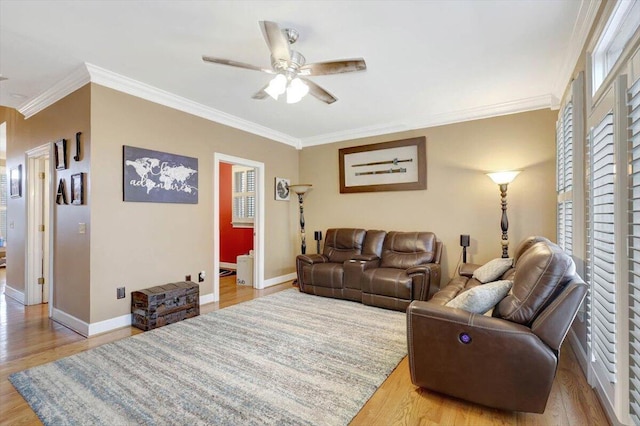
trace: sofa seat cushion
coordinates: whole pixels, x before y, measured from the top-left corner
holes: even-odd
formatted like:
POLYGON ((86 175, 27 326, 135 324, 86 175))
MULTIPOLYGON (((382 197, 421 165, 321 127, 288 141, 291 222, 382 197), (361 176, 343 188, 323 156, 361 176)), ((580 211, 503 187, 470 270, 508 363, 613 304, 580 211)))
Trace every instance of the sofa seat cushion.
POLYGON ((302 271, 303 275, 303 281, 308 285, 331 288, 343 288, 343 281, 344 269, 342 264, 334 263, 320 263, 304 267, 302 271))
POLYGON ((361 288, 363 293, 369 293, 378 295, 410 300, 411 298, 412 278, 407 275, 404 270, 400 270, 395 268, 377 268, 366 271, 363 275, 361 282, 361 288))

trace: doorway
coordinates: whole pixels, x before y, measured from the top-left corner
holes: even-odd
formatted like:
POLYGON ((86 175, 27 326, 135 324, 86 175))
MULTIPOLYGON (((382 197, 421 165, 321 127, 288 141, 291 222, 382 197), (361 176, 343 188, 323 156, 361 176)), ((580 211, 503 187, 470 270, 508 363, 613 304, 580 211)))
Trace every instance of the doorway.
POLYGON ((255 214, 253 228, 253 287, 257 289, 264 288, 264 210, 265 167, 263 163, 238 157, 231 156, 219 153, 214 153, 213 194, 213 215, 214 219, 213 228, 214 237, 213 258, 213 280, 214 302, 219 300, 220 243, 220 193, 219 189, 220 179, 220 171, 221 163, 226 163, 250 168, 255 170, 255 214))
MULTIPOLYGON (((26 171, 27 236, 25 279, 25 303, 29 305, 48 303, 53 290, 51 277, 52 233, 52 202, 50 148, 50 144, 46 144, 27 152, 26 171)), ((53 304, 49 303, 49 316, 51 316, 53 304)))

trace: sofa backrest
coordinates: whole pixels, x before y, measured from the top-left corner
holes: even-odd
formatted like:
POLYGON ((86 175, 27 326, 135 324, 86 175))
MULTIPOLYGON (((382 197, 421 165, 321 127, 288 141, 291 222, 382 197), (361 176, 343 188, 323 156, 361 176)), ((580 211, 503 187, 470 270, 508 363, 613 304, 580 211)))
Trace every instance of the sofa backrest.
POLYGON ((323 254, 327 257, 330 262, 341 263, 350 259, 354 256, 362 253, 363 245, 366 233, 365 229, 341 228, 336 229, 328 229, 326 233, 323 254))
POLYGON ((362 255, 374 255, 381 258, 382 249, 384 241, 386 235, 386 231, 378 230, 367 230, 362 250, 362 255))
POLYGON ((382 249, 381 262, 380 266, 386 268, 393 268, 406 269, 410 267, 434 262, 438 248, 435 234, 431 232, 401 232, 393 231, 386 234, 382 249))
POLYGON ((558 246, 545 239, 533 244, 519 256, 516 262, 513 277, 513 285, 511 291, 496 307, 494 315, 510 321, 529 326, 536 318, 565 288, 568 284, 576 279, 575 270, 575 265, 571 257, 558 246))

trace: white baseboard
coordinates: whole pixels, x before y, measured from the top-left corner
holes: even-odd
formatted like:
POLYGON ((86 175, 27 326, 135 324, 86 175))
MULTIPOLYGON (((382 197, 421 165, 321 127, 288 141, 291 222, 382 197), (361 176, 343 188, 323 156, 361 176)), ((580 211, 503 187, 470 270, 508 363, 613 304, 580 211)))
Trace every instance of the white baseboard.
POLYGON ((57 322, 69 328, 85 337, 89 337, 89 324, 67 313, 56 308, 53 308, 53 312, 52 319, 57 322))
POLYGON ((284 275, 268 279, 263 282, 263 288, 269 287, 272 286, 286 282, 297 278, 297 274, 295 273, 292 273, 284 275))
POLYGON ((570 344, 581 368, 586 377, 588 378, 588 359, 587 354, 584 350, 577 336, 571 327, 567 335, 570 344))
POLYGON ((208 294, 202 295, 201 295, 199 299, 200 306, 201 305, 202 305, 215 302, 213 293, 208 294))
POLYGON ((121 316, 98 322, 89 324, 88 336, 92 336, 98 334, 114 330, 120 328, 130 326, 132 322, 132 314, 126 314, 121 316))
POLYGON ((9 297, 15 300, 24 305, 25 305, 25 297, 24 293, 17 290, 16 290, 8 285, 5 285, 5 289, 4 294, 9 297))
POLYGON ((221 262, 220 261, 219 266, 223 268, 234 269, 234 270, 237 269, 237 264, 235 263, 225 262, 221 262))

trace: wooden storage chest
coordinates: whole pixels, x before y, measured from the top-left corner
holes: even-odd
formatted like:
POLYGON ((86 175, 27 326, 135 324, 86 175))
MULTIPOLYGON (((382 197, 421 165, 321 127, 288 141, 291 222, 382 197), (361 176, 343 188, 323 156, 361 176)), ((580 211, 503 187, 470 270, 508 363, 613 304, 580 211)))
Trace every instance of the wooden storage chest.
POLYGON ((177 282, 154 287, 148 289, 132 292, 132 325, 145 331, 149 330, 199 315, 199 284, 192 282, 177 282))

